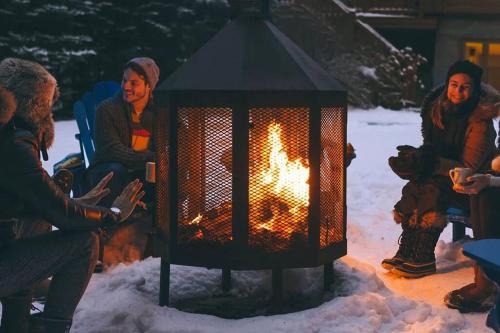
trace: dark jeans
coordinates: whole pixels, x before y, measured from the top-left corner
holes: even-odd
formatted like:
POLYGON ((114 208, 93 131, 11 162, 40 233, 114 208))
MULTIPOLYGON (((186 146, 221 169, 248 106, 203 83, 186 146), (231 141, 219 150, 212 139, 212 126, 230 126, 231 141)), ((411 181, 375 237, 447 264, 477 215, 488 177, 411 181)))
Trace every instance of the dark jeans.
POLYGON ((98 250, 98 238, 94 232, 86 231, 62 231, 58 230, 50 233, 13 241, 0 250, 0 297, 6 297, 30 288, 36 283, 49 277, 53 277, 49 290, 46 304, 44 310, 44 316, 71 320, 74 312, 86 288, 96 263, 98 250))
POLYGON ((102 199, 99 205, 106 207, 111 207, 112 203, 118 196, 129 182, 135 179, 140 179, 143 183, 143 188, 146 192, 146 196, 142 198, 144 202, 150 202, 152 199, 152 193, 151 184, 144 182, 145 174, 145 169, 135 170, 128 170, 123 164, 113 162, 99 164, 93 167, 89 171, 89 179, 90 189, 97 185, 100 180, 110 172, 112 171, 114 174, 108 185, 108 187, 111 191, 106 197, 102 199))
POLYGON ((498 206, 500 203, 500 188, 488 188, 475 195, 470 195, 470 205, 471 213, 470 218, 475 239, 496 238, 500 238, 500 209, 498 206))

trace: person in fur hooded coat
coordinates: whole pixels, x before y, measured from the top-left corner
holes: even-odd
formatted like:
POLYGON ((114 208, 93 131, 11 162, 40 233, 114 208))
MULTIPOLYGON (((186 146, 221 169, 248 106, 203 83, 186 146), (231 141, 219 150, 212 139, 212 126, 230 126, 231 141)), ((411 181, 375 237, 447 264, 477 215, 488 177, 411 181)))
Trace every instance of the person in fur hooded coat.
POLYGON ((54 141, 54 124, 52 116, 52 106, 58 94, 57 83, 54 77, 39 64, 21 59, 7 58, 0 62, 0 182, 0 300, 2 304, 2 318, 0 332, 67 332, 71 325, 73 313, 88 283, 97 259, 98 239, 93 231, 100 227, 113 225, 126 219, 144 194, 141 190, 142 184, 137 181, 132 182, 114 202, 112 208, 95 207, 95 203, 109 192, 104 188, 112 175, 82 198, 72 199, 62 192, 43 168, 40 161, 40 153, 46 157, 46 150, 54 141), (21 220, 37 222, 40 218, 55 226, 60 230, 31 237, 14 238, 13 225, 21 220), (52 279, 44 311, 34 318, 29 318, 31 301, 31 286, 52 276, 52 279))
POLYGON ((446 210, 452 206, 469 210, 469 199, 467 195, 455 192, 448 172, 455 167, 469 167, 475 172, 482 172, 489 168, 490 162, 497 153, 495 143, 496 135, 492 119, 498 115, 493 103, 498 100, 498 93, 492 88, 481 84, 482 69, 469 61, 457 61, 449 68, 446 83, 430 92, 423 103, 421 115, 422 123, 423 146, 417 149, 406 146, 398 149, 406 151, 397 158, 391 158, 389 162, 394 171, 404 179, 412 179, 403 187, 401 200, 394 206, 394 220, 402 226, 402 232, 399 242, 399 248, 395 256, 382 261, 382 266, 392 273, 409 278, 416 278, 435 273, 436 267, 434 250, 440 235, 447 223, 446 210), (410 155, 414 158, 401 158, 410 155), (412 177, 405 177, 413 173, 412 177))

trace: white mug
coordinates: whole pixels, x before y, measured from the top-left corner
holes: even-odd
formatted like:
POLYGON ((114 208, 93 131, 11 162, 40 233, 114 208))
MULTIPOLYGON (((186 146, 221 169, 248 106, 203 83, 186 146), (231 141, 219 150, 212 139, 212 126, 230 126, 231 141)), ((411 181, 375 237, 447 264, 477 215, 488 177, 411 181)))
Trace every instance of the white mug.
POLYGON ((462 186, 466 185, 467 181, 466 179, 473 174, 473 170, 470 168, 463 168, 457 167, 455 168, 450 170, 449 173, 450 177, 454 184, 455 185, 462 186))
POLYGON ((145 177, 145 181, 149 183, 155 183, 156 177, 155 178, 155 173, 156 169, 155 162, 147 162, 146 165, 145 177))

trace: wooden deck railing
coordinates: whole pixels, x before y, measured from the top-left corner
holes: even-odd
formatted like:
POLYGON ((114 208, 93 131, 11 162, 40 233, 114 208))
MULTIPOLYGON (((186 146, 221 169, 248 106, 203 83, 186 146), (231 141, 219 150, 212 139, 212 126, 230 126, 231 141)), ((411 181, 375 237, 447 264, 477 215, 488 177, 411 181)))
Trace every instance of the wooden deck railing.
POLYGON ((436 15, 457 14, 492 15, 500 13, 500 1, 496 0, 411 0, 349 0, 349 5, 359 11, 367 12, 390 13, 410 13, 424 15, 436 15))

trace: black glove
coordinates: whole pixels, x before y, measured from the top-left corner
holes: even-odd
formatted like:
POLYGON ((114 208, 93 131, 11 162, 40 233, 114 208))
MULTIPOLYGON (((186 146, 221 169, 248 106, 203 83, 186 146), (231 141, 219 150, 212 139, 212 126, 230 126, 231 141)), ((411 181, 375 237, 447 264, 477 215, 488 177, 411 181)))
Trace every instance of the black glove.
POLYGON ((393 156, 389 158, 389 164, 392 170, 401 178, 407 180, 420 180, 428 178, 433 174, 437 160, 437 156, 435 149, 432 145, 424 145, 417 148, 407 145, 397 146, 398 156, 393 156))

